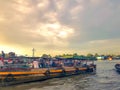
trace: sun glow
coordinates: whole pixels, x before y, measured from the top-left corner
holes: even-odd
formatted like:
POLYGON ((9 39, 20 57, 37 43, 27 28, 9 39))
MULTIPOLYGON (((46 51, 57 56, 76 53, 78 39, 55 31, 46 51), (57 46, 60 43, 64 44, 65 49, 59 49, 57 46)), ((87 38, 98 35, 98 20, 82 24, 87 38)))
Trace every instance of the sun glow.
POLYGON ((58 35, 59 36, 65 38, 67 38, 68 34, 68 33, 64 31, 60 31, 58 35))
POLYGON ((49 35, 49 38, 58 37, 65 39, 74 34, 74 29, 70 28, 71 27, 65 26, 63 25, 58 22, 54 23, 53 23, 39 24, 39 25, 36 29, 36 31, 32 32, 36 34, 36 33, 41 35, 45 37, 48 37, 49 35))
POLYGON ((47 24, 47 28, 48 27, 55 29, 59 29, 60 27, 60 25, 56 23, 54 24, 47 24))

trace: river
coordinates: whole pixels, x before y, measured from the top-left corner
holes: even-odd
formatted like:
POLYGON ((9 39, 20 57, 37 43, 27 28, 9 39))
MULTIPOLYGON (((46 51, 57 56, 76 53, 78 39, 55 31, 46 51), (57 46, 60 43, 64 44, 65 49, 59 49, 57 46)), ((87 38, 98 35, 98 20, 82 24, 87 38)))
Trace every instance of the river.
POLYGON ((115 71, 114 66, 117 62, 120 62, 120 60, 114 60, 110 61, 99 61, 95 62, 97 66, 97 70, 95 75, 78 75, 72 76, 61 78, 56 78, 43 81, 39 82, 35 82, 22 84, 13 86, 5 87, 0 87, 0 90, 120 90, 120 74, 119 74, 115 71))

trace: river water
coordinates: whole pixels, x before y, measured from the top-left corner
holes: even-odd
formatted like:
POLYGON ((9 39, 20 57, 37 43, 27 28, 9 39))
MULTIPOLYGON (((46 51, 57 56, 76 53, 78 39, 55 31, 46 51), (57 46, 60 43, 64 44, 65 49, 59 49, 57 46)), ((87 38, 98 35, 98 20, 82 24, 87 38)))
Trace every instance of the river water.
POLYGON ((114 60, 110 61, 99 61, 95 62, 97 65, 97 69, 96 74, 92 75, 78 75, 66 77, 60 78, 49 79, 49 80, 38 82, 27 83, 13 86, 5 87, 0 87, 0 90, 120 90, 120 74, 119 74, 115 71, 114 66, 116 63, 120 62, 120 60, 114 60))

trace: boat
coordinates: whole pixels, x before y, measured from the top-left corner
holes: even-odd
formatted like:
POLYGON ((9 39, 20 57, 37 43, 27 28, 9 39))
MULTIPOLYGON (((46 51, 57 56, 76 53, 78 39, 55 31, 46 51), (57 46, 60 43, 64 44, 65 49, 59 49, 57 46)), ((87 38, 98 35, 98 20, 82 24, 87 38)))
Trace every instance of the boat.
POLYGON ((115 67, 116 71, 120 73, 120 63, 116 63, 118 64, 115 64, 115 67))
POLYGON ((59 77, 63 77, 71 75, 81 74, 90 73, 94 73, 96 70, 96 65, 92 63, 92 64, 87 65, 87 64, 78 65, 68 66, 64 65, 57 67, 48 67, 44 68, 46 67, 38 68, 24 68, 20 67, 24 65, 16 65, 18 64, 14 65, 15 64, 5 66, 1 68, 0 69, 0 86, 5 86, 18 84, 23 83, 31 82, 35 81, 39 81, 53 78, 59 77))

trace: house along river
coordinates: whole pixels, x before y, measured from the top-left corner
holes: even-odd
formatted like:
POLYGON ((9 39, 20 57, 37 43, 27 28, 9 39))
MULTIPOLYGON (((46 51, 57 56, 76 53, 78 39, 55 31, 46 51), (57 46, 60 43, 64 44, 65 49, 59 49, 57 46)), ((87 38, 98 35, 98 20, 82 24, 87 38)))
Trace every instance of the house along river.
POLYGON ((13 86, 5 87, 0 87, 0 90, 120 90, 120 74, 119 74, 115 71, 114 66, 116 63, 120 62, 120 60, 114 60, 110 61, 99 61, 95 62, 97 65, 97 70, 95 75, 78 75, 66 77, 60 78, 56 78, 43 81, 39 82, 35 82, 22 84, 13 86))

